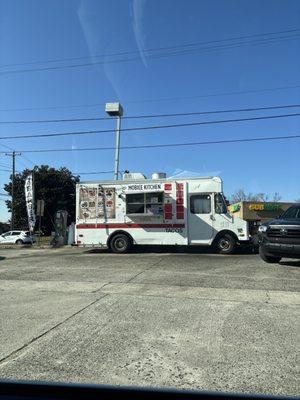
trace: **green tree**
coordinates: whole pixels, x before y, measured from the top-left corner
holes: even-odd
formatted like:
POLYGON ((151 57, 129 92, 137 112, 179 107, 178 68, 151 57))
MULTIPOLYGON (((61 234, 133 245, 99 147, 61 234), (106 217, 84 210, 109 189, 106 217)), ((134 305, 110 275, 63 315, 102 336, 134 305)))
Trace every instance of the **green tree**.
MULTIPOLYGON (((74 175, 66 168, 55 169, 46 165, 42 165, 34 167, 34 178, 35 200, 42 199, 45 201, 45 211, 41 227, 46 234, 50 234, 53 229, 53 221, 56 210, 66 210, 69 215, 69 221, 75 221, 75 187, 77 182, 79 182, 79 177, 74 175)), ((28 229, 28 223, 24 189, 25 179, 32 171, 26 168, 23 172, 15 175, 15 180, 14 191, 15 195, 14 210, 14 227, 20 229, 28 229)), ((12 191, 12 185, 11 181, 3 187, 10 196, 12 191)), ((11 211, 11 200, 7 200, 6 203, 9 211, 11 211)))
POLYGON ((0 234, 4 233, 5 232, 9 231, 10 227, 10 225, 9 224, 0 222, 0 234))

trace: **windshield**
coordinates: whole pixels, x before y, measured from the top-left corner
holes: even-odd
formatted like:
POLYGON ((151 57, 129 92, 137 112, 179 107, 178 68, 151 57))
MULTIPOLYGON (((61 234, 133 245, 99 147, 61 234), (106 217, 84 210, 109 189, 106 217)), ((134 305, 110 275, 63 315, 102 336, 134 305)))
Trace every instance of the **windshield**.
POLYGON ((0 0, 0 380, 56 382, 196 390, 202 391, 289 396, 299 395, 298 366, 296 352, 299 340, 300 236, 299 226, 300 182, 300 0, 0 0), (278 219, 297 219, 286 224, 278 219))
POLYGON ((218 194, 215 194, 215 212, 219 214, 226 214, 227 212, 227 206, 225 200, 223 196, 224 195, 220 193, 216 193, 218 194))
POLYGON ((288 209, 282 216, 283 219, 300 219, 300 207, 292 207, 288 209))

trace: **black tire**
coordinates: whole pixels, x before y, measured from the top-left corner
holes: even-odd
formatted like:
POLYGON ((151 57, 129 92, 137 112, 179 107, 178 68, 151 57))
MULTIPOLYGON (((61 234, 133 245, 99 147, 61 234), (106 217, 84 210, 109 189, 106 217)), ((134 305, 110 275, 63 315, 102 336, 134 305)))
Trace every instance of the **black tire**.
POLYGON ((237 243, 235 238, 232 235, 228 234, 223 234, 223 235, 217 238, 215 245, 218 253, 223 254, 230 254, 234 253, 237 243))
POLYGON ((119 254, 123 254, 129 252, 130 249, 132 245, 132 242, 128 236, 120 233, 120 234, 115 235, 111 240, 110 243, 110 248, 112 252, 119 254))
POLYGON ((271 254, 266 253, 262 246, 259 246, 259 254, 262 260, 266 262, 267 263, 279 263, 282 257, 278 256, 275 256, 271 254))
POLYGON ((22 245, 23 243, 24 242, 20 239, 18 239, 15 243, 18 245, 22 245))

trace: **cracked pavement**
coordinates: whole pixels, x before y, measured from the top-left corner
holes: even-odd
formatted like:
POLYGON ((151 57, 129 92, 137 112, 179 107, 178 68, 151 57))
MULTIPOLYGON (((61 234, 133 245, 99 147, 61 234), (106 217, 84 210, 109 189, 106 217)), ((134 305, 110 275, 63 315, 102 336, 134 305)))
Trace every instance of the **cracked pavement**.
POLYGON ((222 256, 199 251, 179 251, 161 250, 156 254, 149 248, 126 255, 116 255, 103 251, 72 248, 58 249, 2 249, 0 260, 0 378, 5 379, 53 381, 199 389, 217 391, 295 395, 299 393, 299 273, 300 261, 284 260, 279 264, 264 264, 256 254, 222 256))

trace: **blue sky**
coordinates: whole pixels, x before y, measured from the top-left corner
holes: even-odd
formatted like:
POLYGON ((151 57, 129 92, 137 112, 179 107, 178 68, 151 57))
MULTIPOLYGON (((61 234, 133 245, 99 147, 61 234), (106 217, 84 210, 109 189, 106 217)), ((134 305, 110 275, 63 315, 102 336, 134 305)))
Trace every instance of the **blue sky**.
MULTIPOLYGON (((252 40, 252 44, 225 48, 215 48, 208 51, 198 50, 184 54, 154 58, 145 50, 213 41, 272 32, 300 29, 300 2, 291 0, 247 1, 243 0, 211 1, 189 0, 48 0, 0 0, 0 72, 22 69, 99 62, 105 62, 83 67, 0 75, 0 121, 40 119, 94 117, 105 117, 104 104, 108 101, 121 101, 126 115, 191 112, 236 108, 258 107, 300 103, 300 36, 276 35, 283 39, 263 44, 252 40), (51 63, 47 61, 75 57, 87 57, 82 59, 51 63), (111 53, 136 52, 130 55, 112 57, 111 53), (40 64, 2 66, 9 64, 23 64, 44 61, 40 64), (130 62, 123 58, 134 58, 130 62), (110 62, 119 59, 123 62, 110 62)), ((300 139, 286 141, 264 142, 139 150, 125 150, 121 152, 120 169, 142 172, 149 176, 152 171, 166 171, 169 176, 180 170, 206 175, 217 174, 223 178, 225 194, 230 194, 240 188, 253 192, 280 193, 284 200, 292 201, 300 196, 300 139)), ((215 140, 299 134, 300 117, 149 131, 123 132, 122 145, 135 145, 215 140)), ((113 151, 27 154, 17 158, 17 170, 33 164, 48 164, 55 167, 65 166, 74 172, 113 170, 113 151)), ((5 151, 4 145, 20 150, 114 146, 114 134, 95 135, 40 139, 24 139, 0 141, 0 149, 5 151)), ((114 128, 115 120, 89 122, 48 123, 31 125, 0 125, 0 136, 19 134, 108 129, 114 128)), ((288 110, 265 111, 222 115, 134 120, 123 120, 123 127, 141 126, 202 121, 299 112, 299 108, 288 110)), ((0 186, 7 182, 9 174, 0 167, 0 186)), ((5 204, 0 201, 0 220, 8 219, 5 204)), ((83 180, 110 178, 112 175, 84 175, 83 180)), ((0 165, 12 162, 9 157, 1 156, 0 165)))

